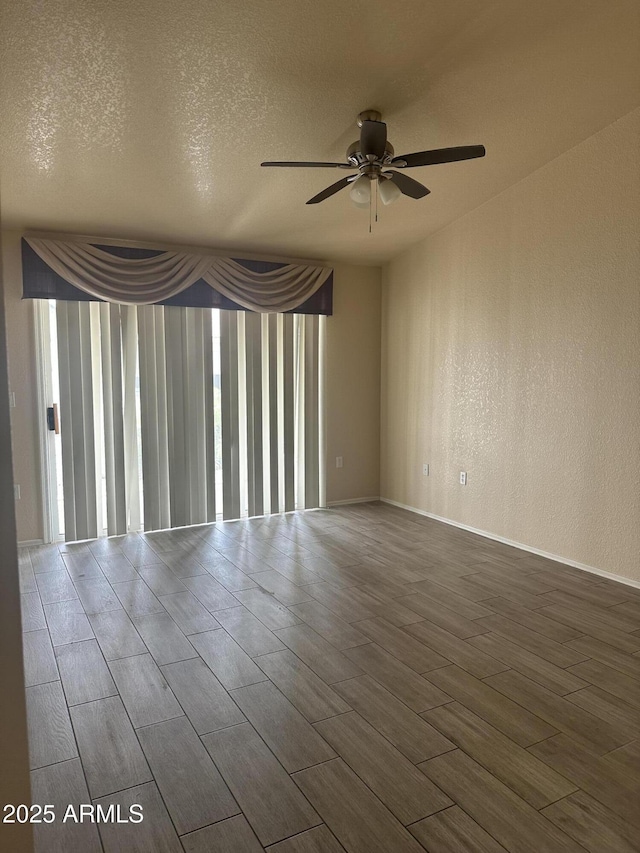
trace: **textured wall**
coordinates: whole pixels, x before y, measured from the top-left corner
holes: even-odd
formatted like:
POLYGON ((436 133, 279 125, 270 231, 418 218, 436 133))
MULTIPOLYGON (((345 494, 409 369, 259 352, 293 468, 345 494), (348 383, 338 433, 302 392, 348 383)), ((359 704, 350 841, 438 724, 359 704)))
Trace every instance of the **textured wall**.
POLYGON ((39 453, 39 440, 37 426, 37 390, 35 364, 35 345, 32 301, 21 301, 22 281, 19 232, 6 232, 2 233, 2 261, 4 276, 10 389, 15 393, 16 406, 11 411, 11 421, 15 482, 20 485, 21 499, 16 502, 16 521, 19 541, 42 539, 42 507, 39 453))
POLYGON ((380 334, 381 312, 381 274, 379 268, 338 265, 335 269, 334 298, 334 315, 327 320, 326 399, 327 425, 326 447, 327 467, 327 502, 379 496, 380 398, 380 334), (344 464, 340 470, 335 467, 335 456, 342 456, 344 464))
MULTIPOLYGON (((6 318, 3 306, 2 268, 0 271, 0 539, 2 546, 0 565, 0 678, 2 686, 2 699, 0 703, 0 805, 30 803, 30 786, 21 630, 18 562, 15 544, 16 539, 12 479, 12 468, 7 373, 6 318)), ((32 833, 29 824, 1 824, 0 829, 0 848, 14 853, 25 853, 32 850, 32 833)))
POLYGON ((383 274, 382 496, 601 569, 640 580, 640 165, 638 157, 640 110, 635 110, 389 264, 383 274), (431 477, 422 477, 422 462, 431 462, 431 477), (458 474, 468 471, 468 486, 459 486, 458 474))
MULTIPOLYGON (((379 268, 340 264, 334 268, 334 316, 327 319, 326 399, 327 476, 327 502, 379 495, 380 331, 381 284, 379 268), (344 468, 335 470, 335 455, 344 456, 344 468)), ((11 412, 15 481, 21 485, 21 500, 16 503, 18 539, 24 541, 42 538, 42 508, 37 421, 37 395, 32 302, 21 299, 20 233, 3 231, 3 266, 5 274, 5 306, 7 317, 10 386, 16 396, 16 406, 11 412)))

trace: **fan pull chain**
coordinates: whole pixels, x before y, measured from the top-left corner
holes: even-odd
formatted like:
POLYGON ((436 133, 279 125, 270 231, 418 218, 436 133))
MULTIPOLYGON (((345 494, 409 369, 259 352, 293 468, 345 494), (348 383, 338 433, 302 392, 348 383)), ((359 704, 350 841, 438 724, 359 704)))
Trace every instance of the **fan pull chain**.
POLYGON ((378 188, 379 182, 377 179, 375 182, 375 221, 377 224, 378 220, 378 188))
POLYGON ((373 202, 372 193, 370 193, 369 198, 369 232, 371 235, 372 231, 372 214, 373 202))

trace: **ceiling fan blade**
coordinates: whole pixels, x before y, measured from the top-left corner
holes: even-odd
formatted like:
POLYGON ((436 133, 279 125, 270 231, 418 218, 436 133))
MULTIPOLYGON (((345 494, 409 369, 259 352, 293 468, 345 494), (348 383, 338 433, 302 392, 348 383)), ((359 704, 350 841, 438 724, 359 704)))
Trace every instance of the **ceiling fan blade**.
POLYGON ((307 162, 285 161, 277 162, 271 161, 267 161, 259 164, 264 167, 302 167, 325 168, 341 168, 352 169, 353 165, 349 163, 319 162, 307 162))
POLYGON ((402 168, 406 168, 453 162, 481 157, 485 156, 486 151, 484 145, 472 145, 430 150, 396 157, 391 161, 391 165, 402 168))
POLYGON ((422 198, 429 194, 430 190, 417 181, 401 173, 393 171, 389 171, 384 173, 390 175, 393 182, 400 190, 404 194, 412 198, 417 199, 422 198))
POLYGON ((371 156, 375 159, 380 160, 384 156, 387 138, 387 128, 386 123, 379 121, 366 120, 362 122, 360 141, 360 150, 363 156, 367 158, 371 156))
POLYGON ((316 204, 323 201, 347 186, 350 184, 350 177, 346 177, 331 185, 306 202, 306 204, 316 204))

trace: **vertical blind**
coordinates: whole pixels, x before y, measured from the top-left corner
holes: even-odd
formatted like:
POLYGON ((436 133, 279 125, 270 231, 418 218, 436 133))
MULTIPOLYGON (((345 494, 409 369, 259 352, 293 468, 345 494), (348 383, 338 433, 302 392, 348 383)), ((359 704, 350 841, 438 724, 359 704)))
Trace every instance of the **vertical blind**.
POLYGON ((322 470, 322 358, 325 317, 297 314, 264 314, 216 309, 56 301, 65 538, 69 541, 138 530, 153 530, 320 506, 323 495, 322 470))

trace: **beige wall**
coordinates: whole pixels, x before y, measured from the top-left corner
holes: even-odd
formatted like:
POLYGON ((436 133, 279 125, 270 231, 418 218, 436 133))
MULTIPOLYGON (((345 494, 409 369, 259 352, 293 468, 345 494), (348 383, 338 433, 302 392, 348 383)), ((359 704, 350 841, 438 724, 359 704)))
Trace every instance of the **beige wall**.
MULTIPOLYGON (((326 395, 327 482, 327 502, 378 496, 379 492, 380 331, 381 287, 380 269, 339 264, 334 269, 334 316, 327 319, 326 395), (344 456, 344 468, 337 470, 335 466, 336 455, 344 456)), ((19 232, 3 232, 3 264, 5 275, 10 387, 16 394, 16 407, 11 411, 15 480, 21 487, 21 500, 16 503, 18 539, 22 541, 42 539, 42 505, 41 501, 33 315, 32 302, 20 300, 22 288, 19 232)))
POLYGON ((328 503, 379 495, 380 400, 380 357, 381 279, 380 269, 372 267, 336 265, 334 279, 334 315, 327 319, 326 402, 327 421, 326 452, 327 478, 326 483, 328 503), (337 469, 334 464, 337 456, 343 456, 343 468, 337 469))
POLYGON ((382 496, 590 566, 640 580, 640 195, 640 110, 634 111, 390 263, 383 274, 382 496), (458 485, 458 474, 468 471, 468 486, 458 485), (432 465, 429 478, 422 475, 422 462, 432 465))
POLYGON ((28 300, 21 301, 22 283, 20 244, 20 233, 6 230, 2 235, 2 260, 5 288, 5 302, 10 389, 15 393, 16 406, 11 411, 11 421, 15 482, 20 485, 21 499, 16 502, 16 521, 19 541, 41 540, 43 534, 41 483, 39 459, 39 442, 37 424, 37 398, 33 312, 33 303, 28 300))
MULTIPOLYGON (((2 687, 2 698, 0 702, 0 805, 30 803, 30 787, 20 609, 18 564, 16 548, 11 445, 7 379, 6 320, 2 299, 3 294, 2 273, 0 268, 0 541, 2 545, 2 558, 0 562, 0 683, 2 687)), ((0 849, 20 853, 32 850, 32 833, 29 824, 0 824, 0 849)))

